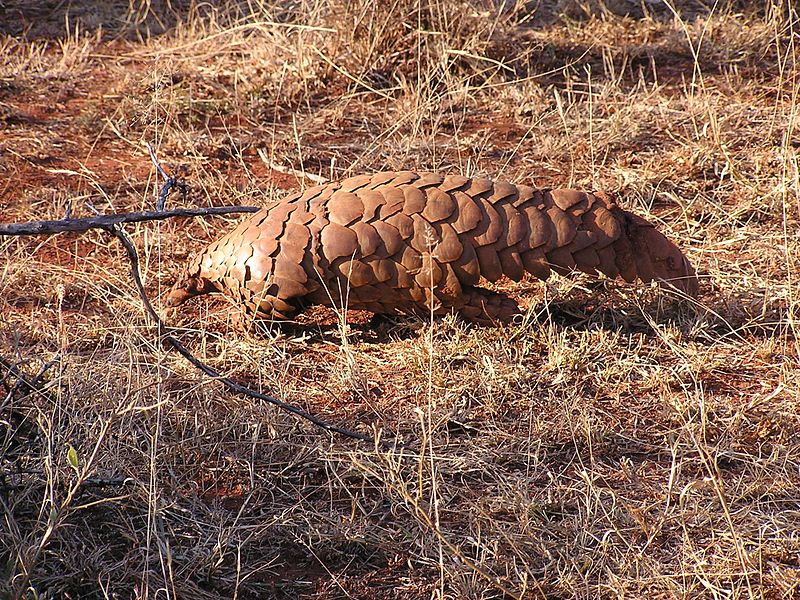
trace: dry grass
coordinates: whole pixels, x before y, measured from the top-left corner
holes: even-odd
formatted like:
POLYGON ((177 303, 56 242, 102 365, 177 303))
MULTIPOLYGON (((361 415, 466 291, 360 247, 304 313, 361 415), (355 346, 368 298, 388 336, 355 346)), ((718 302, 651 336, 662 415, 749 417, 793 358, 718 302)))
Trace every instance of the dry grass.
MULTIPOLYGON (((493 175, 549 187, 571 185, 617 190, 626 205, 654 220, 685 249, 702 274, 703 292, 696 308, 678 307, 656 290, 581 277, 508 286, 529 310, 523 322, 499 329, 472 329, 453 319, 368 328, 356 314, 348 327, 319 310, 301 327, 257 337, 236 332, 228 306, 213 300, 195 302, 167 319, 185 327, 185 342, 213 367, 353 429, 399 434, 409 447, 391 452, 329 437, 267 406, 229 395, 157 345, 133 289, 122 250, 102 234, 0 240, 0 354, 32 377, 55 356, 41 392, 0 389, 1 596, 33 598, 538 598, 800 598, 800 347, 798 341, 800 222, 798 21, 791 2, 775 0, 756 11, 746 3, 608 2, 345 2, 252 0, 211 6, 131 2, 20 3, 5 10, 6 35, 0 39, 0 221, 54 218, 89 201, 105 212, 151 207, 157 181, 141 144, 151 142, 168 165, 185 169, 197 204, 253 204, 311 183, 272 169, 267 163, 328 177, 388 168, 426 168, 493 175)), ((141 253, 152 297, 161 295, 188 254, 231 224, 233 219, 129 227, 141 253)))

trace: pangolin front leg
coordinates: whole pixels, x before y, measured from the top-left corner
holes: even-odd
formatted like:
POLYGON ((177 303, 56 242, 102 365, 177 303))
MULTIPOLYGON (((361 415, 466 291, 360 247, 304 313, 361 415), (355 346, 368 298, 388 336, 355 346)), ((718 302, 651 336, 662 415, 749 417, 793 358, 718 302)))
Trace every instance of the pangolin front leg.
POLYGON ((646 282, 654 280, 691 296, 697 293, 698 285, 694 270, 680 250, 647 221, 620 208, 604 194, 568 190, 542 190, 488 179, 405 171, 355 177, 309 189, 270 204, 240 224, 234 231, 209 245, 192 260, 168 296, 167 303, 176 306, 192 296, 214 291, 222 292, 255 317, 286 320, 312 304, 367 310, 377 314, 443 314, 454 310, 469 320, 480 322, 506 321, 518 310, 514 300, 477 287, 483 281, 494 282, 504 276, 519 282, 526 273, 545 280, 552 270, 565 275, 575 270, 646 282))

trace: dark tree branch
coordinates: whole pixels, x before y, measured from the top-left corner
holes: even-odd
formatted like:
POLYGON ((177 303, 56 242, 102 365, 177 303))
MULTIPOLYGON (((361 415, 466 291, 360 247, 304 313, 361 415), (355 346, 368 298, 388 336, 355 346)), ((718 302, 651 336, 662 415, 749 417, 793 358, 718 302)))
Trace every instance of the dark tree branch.
MULTIPOLYGON (((158 172, 162 177, 165 181, 165 183, 169 183, 173 178, 169 176, 163 168, 158 160, 154 150, 152 146, 148 141, 145 144, 148 150, 151 160, 158 172)), ((170 192, 168 187, 165 196, 170 192)))
POLYGON ((188 198, 188 186, 182 181, 175 177, 168 175, 161 165, 157 158, 154 150, 149 142, 145 142, 148 150, 151 160, 158 172, 164 180, 164 185, 160 191, 156 205, 156 210, 160 212, 164 210, 165 203, 168 196, 172 189, 176 187, 181 191, 184 201, 188 198))
MULTIPOLYGON (((102 229, 117 238, 125 249, 131 264, 131 274, 146 312, 156 328, 161 339, 193 365, 208 376, 219 381, 230 391, 270 403, 327 431, 358 440, 372 442, 374 437, 331 424, 318 417, 273 396, 250 389, 221 374, 192 355, 180 341, 170 334, 173 330, 164 324, 154 309, 147 295, 140 276, 138 253, 133 243, 121 227, 121 223, 140 222, 165 219, 177 216, 205 216, 244 212, 251 213, 260 210, 255 207, 224 207, 163 210, 164 202, 171 191, 176 188, 186 194, 186 186, 176 178, 168 175, 160 165, 152 149, 148 147, 151 157, 158 171, 166 180, 159 193, 156 211, 117 214, 75 219, 67 218, 55 221, 43 221, 14 224, 0 224, 0 236, 50 234, 64 232, 83 232, 93 229, 102 229)), ((392 447, 390 443, 379 440, 381 446, 392 447)))
MULTIPOLYGON (((177 217, 213 216, 237 213, 252 213, 261 210, 257 207, 243 206, 232 206, 228 207, 182 208, 167 210, 134 212, 81 218, 66 218, 58 220, 0 224, 0 236, 14 236, 52 234, 66 232, 85 232, 91 229, 108 229, 113 226, 125 223, 133 223, 167 219, 177 217)), ((168 191, 177 186, 176 182, 164 186, 168 191)))
POLYGON ((351 431, 329 423, 295 406, 282 401, 275 397, 251 389, 223 376, 214 369, 193 356, 177 339, 168 333, 170 329, 164 324, 152 306, 146 294, 139 272, 139 263, 138 254, 130 238, 123 232, 119 226, 113 226, 106 229, 121 242, 127 252, 131 265, 131 274, 147 313, 158 329, 164 342, 173 348, 194 366, 210 377, 217 380, 234 393, 240 394, 265 401, 274 405, 285 411, 304 419, 325 430, 363 441, 372 441, 372 436, 351 431))

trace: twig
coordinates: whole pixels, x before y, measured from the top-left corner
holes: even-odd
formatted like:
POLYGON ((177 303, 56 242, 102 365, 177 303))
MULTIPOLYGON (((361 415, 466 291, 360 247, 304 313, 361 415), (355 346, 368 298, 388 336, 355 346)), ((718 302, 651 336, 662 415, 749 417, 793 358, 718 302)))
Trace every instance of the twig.
POLYGON ((172 178, 165 171, 158 160, 154 150, 152 146, 149 142, 144 142, 148 150, 151 160, 158 172, 162 177, 168 184, 172 178))
MULTIPOLYGON (((174 217, 214 216, 235 213, 250 213, 257 212, 261 208, 246 206, 231 206, 229 207, 181 208, 166 210, 133 212, 82 218, 68 218, 57 220, 16 223, 0 224, 0 236, 14 236, 52 234, 66 232, 85 232, 91 229, 108 229, 113 226, 125 223, 131 223, 163 220, 174 217)), ((165 184, 161 191, 169 185, 168 191, 177 186, 177 183, 165 184)))
POLYGON ((162 321, 152 306, 147 296, 140 276, 138 254, 132 242, 119 226, 115 225, 106 229, 121 242, 127 252, 131 265, 131 274, 147 313, 158 329, 164 335, 162 339, 192 364, 207 375, 219 381, 231 391, 268 402, 283 410, 309 421, 320 428, 352 438, 364 441, 372 441, 372 437, 365 434, 354 432, 329 423, 295 406, 282 401, 272 396, 251 389, 223 376, 214 369, 193 356, 176 338, 165 332, 172 331, 162 321))
MULTIPOLYGON (((103 215, 88 218, 33 222, 16 224, 0 224, 0 235, 33 235, 66 232, 83 232, 93 229, 102 229, 118 239, 125 249, 131 264, 131 274, 146 312, 157 329, 162 340, 198 369, 210 377, 217 380, 232 392, 268 402, 327 431, 362 441, 374 442, 373 437, 331 424, 304 410, 270 395, 255 391, 224 376, 192 355, 179 340, 170 334, 173 330, 165 325, 154 309, 147 295, 140 276, 138 253, 133 243, 121 227, 121 223, 161 220, 176 216, 200 216, 224 214, 239 212, 257 212, 257 207, 227 207, 163 210, 163 205, 170 192, 175 188, 185 191, 185 185, 167 174, 160 165, 152 148, 148 145, 151 158, 159 173, 166 179, 160 191, 156 211, 103 215)), ((380 446, 391 447, 395 446, 382 440, 376 440, 380 446)))
POLYGON ((145 143, 152 162, 160 175, 164 178, 165 183, 160 192, 158 198, 156 205, 156 210, 160 212, 164 210, 166 199, 173 188, 176 187, 181 191, 184 201, 188 198, 188 187, 186 183, 175 177, 168 175, 161 165, 157 158, 154 150, 149 142, 145 143))

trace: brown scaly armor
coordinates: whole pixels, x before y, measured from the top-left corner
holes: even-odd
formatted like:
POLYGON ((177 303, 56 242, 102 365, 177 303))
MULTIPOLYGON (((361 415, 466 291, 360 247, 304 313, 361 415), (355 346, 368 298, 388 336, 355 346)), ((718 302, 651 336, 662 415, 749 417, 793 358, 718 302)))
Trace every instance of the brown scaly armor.
POLYGON ((504 276, 519 282, 526 272, 545 280, 552 270, 564 275, 576 269, 626 280, 658 281, 689 295, 696 295, 698 286, 694 270, 680 250, 647 221, 619 207, 605 195, 566 189, 545 190, 482 178, 403 171, 353 177, 312 188, 269 204, 197 255, 170 292, 166 303, 176 306, 192 296, 213 291, 224 293, 258 318, 289 319, 308 306, 316 304, 366 310, 378 314, 442 314, 455 310, 468 320, 478 322, 506 321, 519 311, 517 304, 506 296, 478 287, 482 279, 493 282, 504 276))

